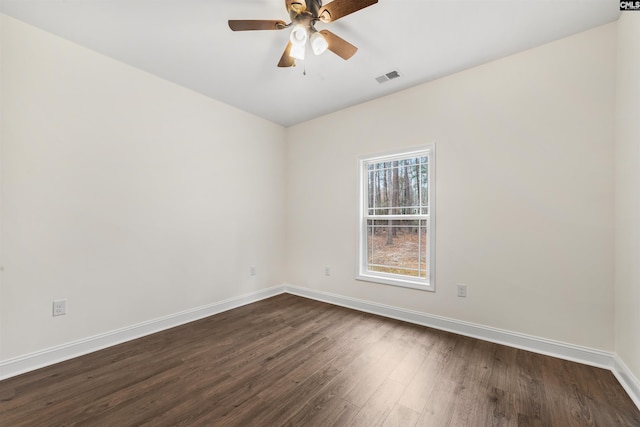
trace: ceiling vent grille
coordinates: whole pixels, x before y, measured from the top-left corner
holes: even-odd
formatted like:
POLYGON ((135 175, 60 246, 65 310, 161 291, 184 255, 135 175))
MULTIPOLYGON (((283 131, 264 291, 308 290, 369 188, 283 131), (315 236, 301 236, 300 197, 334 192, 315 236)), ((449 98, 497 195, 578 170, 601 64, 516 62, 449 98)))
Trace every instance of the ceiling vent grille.
POLYGON ((387 73, 375 78, 377 82, 381 84, 386 82, 400 77, 399 71, 395 70, 388 73, 387 73))

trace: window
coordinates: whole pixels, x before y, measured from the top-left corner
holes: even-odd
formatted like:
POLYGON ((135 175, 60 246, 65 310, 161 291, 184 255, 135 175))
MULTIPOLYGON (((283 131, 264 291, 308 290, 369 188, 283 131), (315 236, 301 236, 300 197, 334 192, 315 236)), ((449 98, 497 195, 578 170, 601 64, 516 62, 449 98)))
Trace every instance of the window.
POLYGON ((435 211, 434 188, 434 146, 430 145, 421 149, 361 158, 359 162, 360 172, 359 192, 358 263, 357 279, 374 282, 434 291, 434 215, 435 211))

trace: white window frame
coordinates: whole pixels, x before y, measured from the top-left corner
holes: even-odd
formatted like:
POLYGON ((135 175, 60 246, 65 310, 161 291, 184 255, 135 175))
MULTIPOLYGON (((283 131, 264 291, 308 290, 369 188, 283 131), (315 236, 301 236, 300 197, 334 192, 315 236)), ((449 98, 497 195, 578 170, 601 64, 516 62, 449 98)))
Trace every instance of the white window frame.
POLYGON ((378 283, 434 292, 435 286, 435 144, 432 143, 424 146, 358 157, 358 168, 359 172, 358 185, 358 197, 357 256, 358 262, 356 276, 356 280, 378 283), (426 245, 428 253, 427 263, 428 267, 428 276, 424 278, 416 278, 411 276, 368 270, 367 225, 367 220, 376 217, 368 214, 368 177, 367 166, 372 163, 379 163, 405 159, 414 157, 428 157, 428 214, 414 215, 385 215, 384 219, 417 219, 426 220, 428 241, 426 245))

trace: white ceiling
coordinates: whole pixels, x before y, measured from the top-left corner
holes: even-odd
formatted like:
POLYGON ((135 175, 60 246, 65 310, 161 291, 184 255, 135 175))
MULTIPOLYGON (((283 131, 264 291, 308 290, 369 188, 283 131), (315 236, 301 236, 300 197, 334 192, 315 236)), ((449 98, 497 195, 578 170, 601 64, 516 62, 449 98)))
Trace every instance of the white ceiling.
POLYGON ((288 19, 283 0, 0 0, 0 11, 8 15, 183 86, 284 126, 288 126, 462 70, 616 20, 620 16, 618 0, 385 0, 330 24, 318 23, 317 29, 328 28, 360 49, 348 62, 329 52, 317 57, 310 54, 294 68, 283 69, 275 67, 288 40, 289 30, 233 32, 227 26, 227 19, 288 19), (400 71, 400 78, 380 84, 374 78, 393 70, 400 71))

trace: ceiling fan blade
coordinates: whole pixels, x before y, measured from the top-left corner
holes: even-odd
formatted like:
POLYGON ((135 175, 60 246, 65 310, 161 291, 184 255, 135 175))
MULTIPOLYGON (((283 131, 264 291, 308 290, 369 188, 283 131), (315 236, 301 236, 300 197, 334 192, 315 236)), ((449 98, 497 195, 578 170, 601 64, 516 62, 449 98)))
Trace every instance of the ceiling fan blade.
POLYGON ((231 30, 236 31, 259 30, 279 30, 283 29, 287 26, 285 22, 281 20, 229 20, 228 23, 231 30))
POLYGON ((324 22, 333 22, 345 16, 370 6, 379 2, 377 0, 335 0, 320 8, 318 17, 324 22))
POLYGON ((291 67, 296 65, 295 60, 295 59, 290 56, 290 51, 292 46, 292 42, 289 42, 286 47, 280 60, 278 64, 278 67, 291 67))
POLYGON ((305 11, 307 7, 306 2, 305 0, 285 0, 286 8, 289 13, 293 12, 297 14, 301 13, 305 11))
POLYGON ((328 49, 330 50, 345 60, 350 59, 356 52, 358 48, 331 32, 327 30, 321 30, 320 32, 328 43, 328 49))

